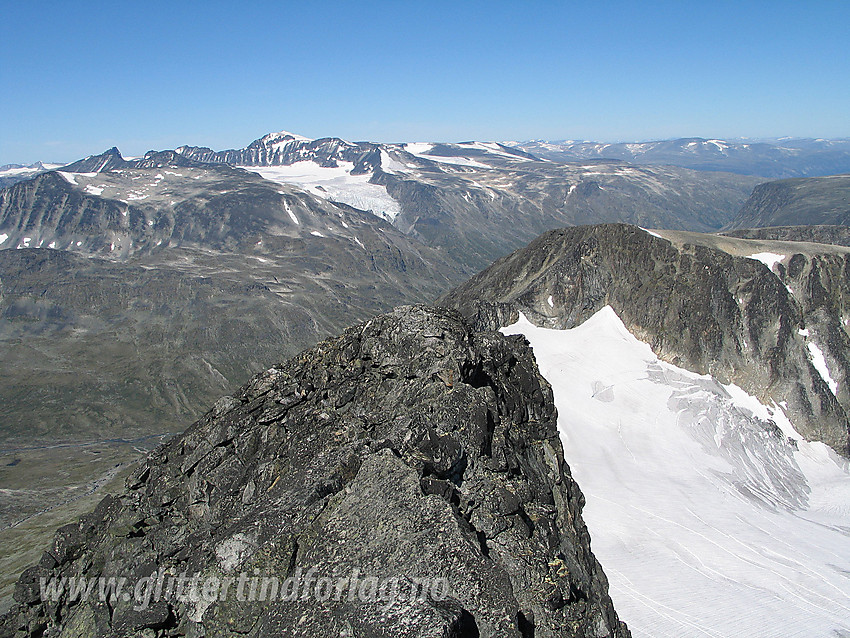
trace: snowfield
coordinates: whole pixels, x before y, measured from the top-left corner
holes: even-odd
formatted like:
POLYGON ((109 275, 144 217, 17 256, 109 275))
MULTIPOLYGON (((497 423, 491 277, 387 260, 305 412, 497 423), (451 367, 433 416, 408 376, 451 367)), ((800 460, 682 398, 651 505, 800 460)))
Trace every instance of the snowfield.
POLYGON ((369 211, 385 220, 392 221, 401 211, 399 203, 389 196, 384 186, 369 183, 372 174, 358 175, 350 175, 354 164, 346 162, 339 162, 340 166, 335 168, 322 167, 312 161, 306 160, 287 166, 240 166, 245 170, 260 174, 263 178, 276 183, 296 185, 313 194, 328 200, 347 204, 359 209, 369 211))
POLYGON ((806 442, 795 431, 779 406, 765 406, 736 386, 729 386, 660 361, 647 345, 634 338, 609 306, 577 328, 565 331, 537 328, 524 317, 502 332, 525 335, 532 345, 541 371, 553 387, 565 457, 586 498, 584 517, 592 538, 592 548, 608 577, 615 608, 636 637, 833 637, 850 635, 850 474, 847 462, 823 444, 806 442))

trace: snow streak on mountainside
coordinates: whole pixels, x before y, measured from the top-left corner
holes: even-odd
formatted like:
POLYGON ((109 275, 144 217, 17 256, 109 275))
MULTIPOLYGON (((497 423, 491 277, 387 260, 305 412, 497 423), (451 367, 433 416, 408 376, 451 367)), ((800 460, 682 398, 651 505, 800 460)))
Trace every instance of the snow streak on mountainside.
POLYGON ((587 498, 585 517, 593 542, 593 549, 609 577, 611 595, 618 612, 636 636, 753 637, 844 636, 850 629, 850 477, 846 462, 821 443, 808 443, 798 435, 777 404, 767 408, 735 386, 724 386, 710 377, 697 375, 659 360, 648 346, 631 335, 612 309, 606 306, 577 328, 566 330, 539 329, 524 318, 501 331, 510 334, 522 333, 531 341, 541 373, 552 383, 566 459, 587 498))

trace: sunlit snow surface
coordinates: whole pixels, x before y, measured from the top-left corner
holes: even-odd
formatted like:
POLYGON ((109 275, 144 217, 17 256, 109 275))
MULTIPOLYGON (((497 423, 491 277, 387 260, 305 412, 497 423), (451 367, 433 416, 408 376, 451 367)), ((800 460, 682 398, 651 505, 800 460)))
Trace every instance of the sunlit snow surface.
POLYGON ((728 386, 659 361, 650 348, 633 337, 609 306, 577 328, 564 331, 536 328, 524 318, 502 332, 524 334, 532 344, 541 371, 553 387, 566 459, 588 502, 583 514, 592 538, 592 547, 608 577, 615 608, 636 637, 790 637, 843 636, 850 631, 850 476, 846 462, 822 444, 803 442, 777 406, 767 408, 735 386, 728 386), (778 429, 765 422, 772 417, 778 429))
POLYGON ((244 166, 240 168, 260 174, 265 179, 282 184, 291 184, 301 187, 313 194, 329 200, 343 203, 364 210, 370 211, 377 216, 390 220, 394 219, 401 211, 399 203, 389 196, 384 186, 370 183, 371 174, 351 175, 353 163, 341 162, 337 168, 322 167, 312 161, 306 160, 287 166, 244 166))
POLYGON ((766 265, 772 271, 775 265, 785 259, 785 255, 768 252, 763 252, 751 255, 748 258, 760 261, 766 265))

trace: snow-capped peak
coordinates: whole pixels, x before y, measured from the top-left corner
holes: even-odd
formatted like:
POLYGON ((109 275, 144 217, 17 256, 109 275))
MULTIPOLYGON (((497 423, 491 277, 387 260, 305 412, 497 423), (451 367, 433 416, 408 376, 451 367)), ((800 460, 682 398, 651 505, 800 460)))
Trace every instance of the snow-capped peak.
POLYGON ((268 134, 262 138, 262 142, 270 143, 282 141, 289 139, 301 142, 309 142, 314 140, 310 138, 286 131, 281 131, 268 134))

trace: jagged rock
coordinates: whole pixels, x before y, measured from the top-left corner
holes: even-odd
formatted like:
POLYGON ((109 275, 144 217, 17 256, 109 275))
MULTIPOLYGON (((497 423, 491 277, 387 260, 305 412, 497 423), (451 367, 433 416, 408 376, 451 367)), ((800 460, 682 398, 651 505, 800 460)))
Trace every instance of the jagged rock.
POLYGON ((608 599, 606 577, 593 555, 581 512, 584 500, 563 459, 551 389, 538 371, 530 348, 522 338, 472 332, 454 311, 412 306, 380 316, 255 377, 235 397, 223 399, 189 430, 153 452, 128 480, 126 492, 104 500, 93 513, 59 531, 48 560, 24 572, 18 584, 17 605, 0 622, 0 636, 391 636, 466 637, 629 636, 608 599), (225 579, 243 574, 290 578, 289 586, 312 569, 315 578, 350 578, 359 573, 357 595, 322 601, 317 596, 291 601, 162 599, 140 610, 132 600, 72 602, 66 594, 55 601, 40 600, 39 579, 66 576, 126 576, 134 582, 162 571, 225 579), (369 588, 397 577, 399 588, 421 579, 448 583, 448 589, 406 601, 385 594, 382 600, 369 600, 369 588))
POLYGON ((657 356, 676 365, 738 385, 764 401, 781 404, 804 437, 825 442, 841 454, 850 455, 850 393, 846 379, 850 378, 849 340, 844 319, 850 315, 850 289, 846 283, 850 272, 850 255, 845 248, 798 244, 782 245, 795 250, 773 271, 762 262, 739 255, 760 252, 762 244, 739 245, 741 241, 697 234, 665 232, 674 242, 629 225, 613 224, 556 230, 544 234, 526 247, 502 259, 441 299, 438 303, 458 309, 480 329, 493 329, 513 323, 521 311, 535 324, 558 329, 573 328, 609 304, 634 335, 651 346, 657 356), (834 393, 812 362, 802 330, 815 339, 826 358, 838 388, 834 393), (738 255, 726 251, 733 242, 738 255))

